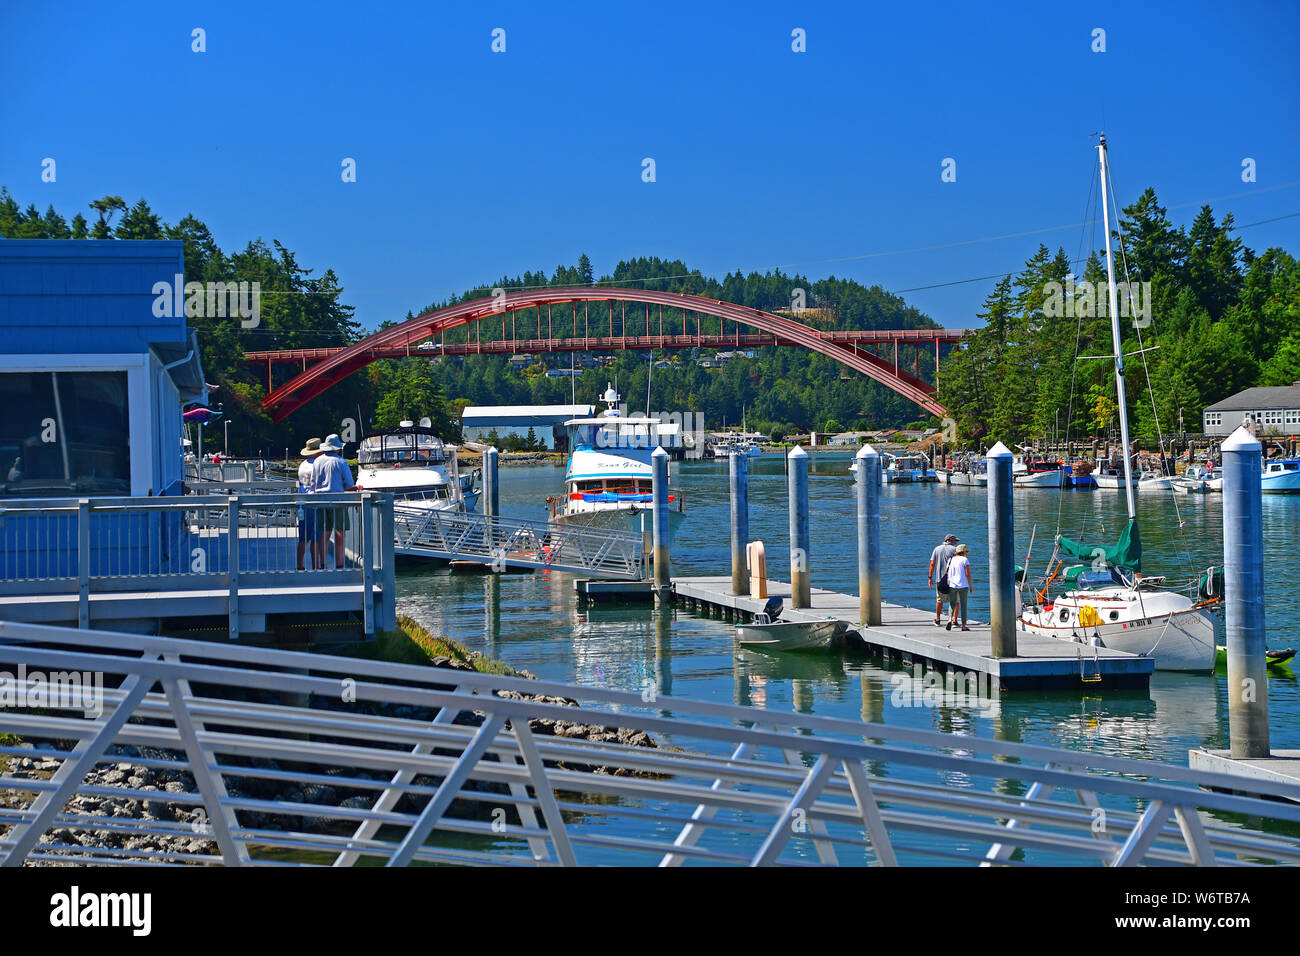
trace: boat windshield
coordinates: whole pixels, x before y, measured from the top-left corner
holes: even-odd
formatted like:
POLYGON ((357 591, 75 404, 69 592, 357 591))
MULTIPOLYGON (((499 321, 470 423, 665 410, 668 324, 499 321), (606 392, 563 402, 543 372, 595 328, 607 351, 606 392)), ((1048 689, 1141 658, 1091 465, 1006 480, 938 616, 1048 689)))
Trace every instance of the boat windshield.
POLYGON ((586 422, 570 426, 570 447, 575 450, 599 450, 627 448, 638 449, 648 449, 653 447, 656 441, 654 423, 623 421, 612 419, 607 423, 586 422))
POLYGON ((379 434, 363 439, 358 451, 358 461, 361 466, 382 464, 399 465, 405 464, 424 465, 444 463, 450 460, 451 454, 446 445, 435 435, 420 429, 412 429, 379 434))

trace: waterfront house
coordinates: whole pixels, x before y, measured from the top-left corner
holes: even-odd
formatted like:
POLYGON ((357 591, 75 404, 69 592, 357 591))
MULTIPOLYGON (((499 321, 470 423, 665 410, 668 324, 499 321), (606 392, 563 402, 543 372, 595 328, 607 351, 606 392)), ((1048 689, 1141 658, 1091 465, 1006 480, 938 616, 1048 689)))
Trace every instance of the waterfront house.
POLYGON ((1300 437, 1300 380, 1288 386, 1250 388, 1206 407, 1203 411, 1203 430, 1206 437, 1223 437, 1232 433, 1248 417, 1254 422, 1257 436, 1300 437))

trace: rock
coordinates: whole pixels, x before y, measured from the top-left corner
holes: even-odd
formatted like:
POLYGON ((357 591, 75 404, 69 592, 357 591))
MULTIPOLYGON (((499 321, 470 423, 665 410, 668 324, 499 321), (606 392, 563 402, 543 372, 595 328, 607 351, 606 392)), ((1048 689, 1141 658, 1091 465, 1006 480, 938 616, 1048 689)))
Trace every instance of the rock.
MULTIPOLYGON (((101 784, 109 786, 115 786, 123 783, 126 779, 126 773, 120 769, 114 769, 104 773, 100 781, 101 784)), ((130 765, 126 765, 129 769, 130 765)))
POLYGON ((180 781, 169 781, 164 784, 164 790, 171 793, 178 793, 187 792, 185 787, 180 781))

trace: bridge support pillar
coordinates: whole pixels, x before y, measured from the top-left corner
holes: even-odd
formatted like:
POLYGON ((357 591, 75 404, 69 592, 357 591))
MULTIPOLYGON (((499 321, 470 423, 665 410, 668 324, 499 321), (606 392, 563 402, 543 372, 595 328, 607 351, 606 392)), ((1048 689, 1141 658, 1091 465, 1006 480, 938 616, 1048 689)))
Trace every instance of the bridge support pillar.
POLYGON ((796 445, 789 454, 787 460, 788 485, 792 606, 797 609, 809 608, 811 603, 809 555, 810 548, 808 489, 808 455, 801 447, 796 445))

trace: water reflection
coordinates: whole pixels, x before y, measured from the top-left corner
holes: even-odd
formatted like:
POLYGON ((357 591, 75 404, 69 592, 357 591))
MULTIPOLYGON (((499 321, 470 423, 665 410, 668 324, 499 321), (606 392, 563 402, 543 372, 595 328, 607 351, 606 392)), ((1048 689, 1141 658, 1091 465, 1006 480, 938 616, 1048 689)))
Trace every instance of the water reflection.
MULTIPOLYGON (((891 700, 900 668, 846 654, 785 654, 736 649, 731 623, 678 608, 579 606, 570 576, 558 574, 464 575, 417 565, 399 567, 399 609, 430 629, 549 679, 747 705, 778 714, 813 714, 1149 759, 1185 766, 1189 748, 1227 746, 1224 676, 1156 674, 1147 693, 1005 693, 986 701, 939 700, 934 706, 898 706, 891 700)), ((949 529, 971 544, 977 574, 987 567, 987 517, 983 494, 962 487, 893 485, 881 488, 882 532, 886 545, 882 582, 885 599, 920 606, 933 599, 924 579, 930 549, 949 529)), ((1222 559, 1222 508, 1219 496, 1193 496, 1191 501, 1153 493, 1138 502, 1150 572, 1187 575, 1222 559)), ((852 488, 847 457, 812 457, 812 583, 851 594, 856 590, 852 488)), ((674 479, 687 494, 688 515, 673 545, 675 573, 717 573, 728 566, 726 462, 675 464, 674 479)), ((1117 531, 1125 516, 1121 494, 1019 490, 1015 494, 1017 550, 1025 549, 1035 528, 1034 568, 1045 565, 1055 530, 1099 536, 1117 531)), ((1300 497, 1265 496, 1266 595, 1276 647, 1298 642, 1284 614, 1291 593, 1300 585, 1294 542, 1300 538, 1300 497)), ((751 461, 751 537, 767 541, 770 576, 784 579, 788 535, 783 458, 764 455, 751 461)), ((555 467, 508 467, 502 474, 502 508, 506 515, 534 518, 562 475, 555 467)), ((1292 674, 1270 673, 1269 695, 1274 748, 1299 747, 1300 684, 1292 674)), ((987 614, 986 592, 975 592, 971 616, 987 614)), ((1004 781, 1008 794, 1020 785, 1004 781)))

